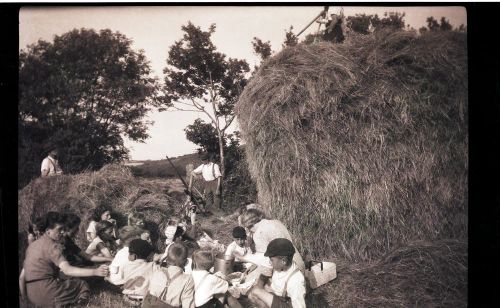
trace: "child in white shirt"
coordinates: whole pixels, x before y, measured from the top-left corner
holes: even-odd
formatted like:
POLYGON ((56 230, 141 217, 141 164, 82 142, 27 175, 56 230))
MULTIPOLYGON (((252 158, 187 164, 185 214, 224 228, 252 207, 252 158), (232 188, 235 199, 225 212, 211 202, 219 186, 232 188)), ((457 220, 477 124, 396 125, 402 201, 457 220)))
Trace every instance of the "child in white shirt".
MULTIPOLYGON (((232 230, 232 234, 234 241, 230 244, 228 246, 225 252, 225 256, 234 256, 237 262, 240 256, 246 256, 247 254, 251 254, 250 248, 246 246, 246 241, 247 237, 245 229, 243 227, 237 226, 232 230)), ((252 264, 248 262, 243 264, 244 268, 249 268, 252 264)))
POLYGON ((183 307, 194 308, 194 284, 192 276, 184 272, 184 268, 187 263, 188 250, 183 244, 177 243, 173 243, 170 247, 166 258, 167 266, 159 268, 154 270, 149 283, 149 290, 143 302, 142 307, 157 307, 167 305, 170 307, 183 307))
POLYGON ((159 266, 153 262, 147 262, 146 260, 153 251, 152 246, 147 241, 140 239, 133 239, 129 245, 129 262, 123 266, 123 277, 124 279, 123 292, 125 300, 130 304, 135 305, 139 305, 142 301, 148 292, 150 279, 153 271, 159 269, 159 266))
POLYGON ((191 273, 194 281, 195 291, 195 306, 199 308, 216 307, 226 303, 230 307, 242 307, 237 300, 228 293, 229 283, 220 277, 209 272, 210 268, 212 268, 214 264, 214 258, 211 251, 198 249, 193 254, 193 270, 191 273))
POLYGON ((121 243, 124 246, 119 250, 118 250, 114 258, 109 267, 110 271, 110 275, 104 279, 115 285, 123 285, 125 281, 124 282, 123 272, 124 266, 129 263, 129 245, 132 240, 140 238, 140 237, 143 232, 143 230, 139 228, 131 226, 123 226, 119 231, 119 236, 121 243))
POLYGON ((297 266, 292 260, 295 253, 295 249, 292 243, 288 239, 282 238, 278 238, 271 241, 268 245, 264 255, 270 258, 273 269, 273 273, 271 279, 270 287, 271 293, 264 288, 265 280, 262 280, 250 290, 248 296, 251 302, 260 306, 279 308, 305 308, 305 296, 306 292, 304 276, 297 266))

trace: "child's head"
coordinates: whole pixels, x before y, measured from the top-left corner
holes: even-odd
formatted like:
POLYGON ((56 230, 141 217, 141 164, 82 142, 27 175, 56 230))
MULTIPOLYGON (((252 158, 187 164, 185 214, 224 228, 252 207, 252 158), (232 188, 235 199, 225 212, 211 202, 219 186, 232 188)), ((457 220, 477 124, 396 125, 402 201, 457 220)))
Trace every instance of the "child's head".
POLYGON ((183 244, 178 243, 174 243, 169 247, 167 256, 166 260, 168 265, 172 265, 177 266, 183 268, 186 264, 187 262, 188 250, 183 244))
POLYGON ((65 215, 64 213, 65 229, 65 235, 70 238, 75 237, 76 234, 79 228, 81 221, 80 217, 77 215, 73 213, 66 213, 65 215))
POLYGON ((118 236, 123 246, 128 247, 130 242, 134 239, 137 239, 141 237, 141 234, 145 231, 135 226, 125 226, 121 228, 120 228, 118 232, 118 236))
POLYGON ((92 219, 97 222, 109 220, 111 217, 111 210, 107 205, 103 205, 103 204, 98 206, 93 210, 92 215, 92 219))
POLYGON ((138 226, 136 227, 144 228, 145 226, 145 216, 143 213, 137 212, 133 212, 128 215, 128 225, 131 226, 138 226))
POLYGON ((168 226, 176 226, 180 223, 181 219, 177 217, 174 216, 170 217, 170 218, 167 223, 168 226))
POLYGON ((32 224, 33 232, 34 234, 38 236, 39 235, 42 233, 43 233, 44 223, 44 218, 43 216, 35 219, 33 225, 32 224))
POLYGON ((192 258, 193 262, 193 269, 200 270, 209 270, 213 267, 214 263, 214 259, 213 255, 211 251, 198 249, 198 250, 194 251, 193 254, 192 258))
POLYGON ((278 271, 282 271, 287 269, 291 266, 294 253, 295 253, 295 249, 291 241, 285 238, 278 238, 271 241, 268 245, 266 251, 264 255, 265 256, 269 257, 274 270, 278 271))
POLYGON ((240 247, 244 247, 246 242, 246 238, 247 238, 246 232, 244 228, 240 226, 236 226, 232 231, 232 235, 234 240, 240 247))
POLYGON ((113 240, 113 229, 114 225, 110 222, 106 220, 105 220, 97 222, 95 227, 96 229, 96 234, 101 240, 105 241, 109 241, 113 240))
POLYGON ((153 251, 153 249, 151 245, 146 241, 141 239, 133 239, 129 244, 129 261, 133 261, 137 259, 141 259, 146 260, 148 257, 153 251))

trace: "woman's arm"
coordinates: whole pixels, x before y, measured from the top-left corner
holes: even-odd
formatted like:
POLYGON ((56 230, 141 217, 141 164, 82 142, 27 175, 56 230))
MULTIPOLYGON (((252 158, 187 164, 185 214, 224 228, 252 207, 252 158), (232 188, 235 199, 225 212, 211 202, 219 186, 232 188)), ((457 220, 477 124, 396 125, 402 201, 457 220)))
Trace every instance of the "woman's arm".
POLYGON ((102 265, 97 268, 83 268, 72 266, 66 261, 64 261, 59 264, 59 267, 65 275, 69 276, 78 277, 100 276, 103 277, 107 276, 109 273, 108 266, 106 265, 102 265))
POLYGON ((105 257, 112 258, 110 251, 103 243, 98 243, 97 246, 97 250, 105 257))
POLYGON ((91 255, 83 251, 80 251, 78 254, 80 257, 88 261, 97 262, 110 262, 114 259, 112 257, 94 256, 91 255))

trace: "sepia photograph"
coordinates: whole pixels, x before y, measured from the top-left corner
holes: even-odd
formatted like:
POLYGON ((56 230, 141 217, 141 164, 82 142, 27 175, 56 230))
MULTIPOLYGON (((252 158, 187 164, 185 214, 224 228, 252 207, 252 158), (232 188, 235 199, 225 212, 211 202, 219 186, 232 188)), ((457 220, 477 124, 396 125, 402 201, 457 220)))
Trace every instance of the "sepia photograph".
POLYGON ((18 131, 17 163, 19 307, 243 307, 247 308, 400 307, 468 307, 469 161, 469 85, 467 9, 461 5, 437 6, 352 5, 332 2, 327 5, 215 5, 24 5, 19 9, 18 131))

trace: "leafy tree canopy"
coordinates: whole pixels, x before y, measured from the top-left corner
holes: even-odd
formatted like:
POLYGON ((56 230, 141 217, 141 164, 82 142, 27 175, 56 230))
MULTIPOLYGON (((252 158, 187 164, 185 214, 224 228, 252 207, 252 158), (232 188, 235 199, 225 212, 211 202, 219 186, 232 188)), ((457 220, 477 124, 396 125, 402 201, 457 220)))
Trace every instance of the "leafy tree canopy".
POLYGON ((143 119, 151 107, 158 106, 156 80, 150 76, 150 68, 143 51, 134 51, 131 47, 132 41, 119 32, 113 32, 108 29, 97 32, 90 29, 77 29, 55 37, 53 42, 39 41, 20 52, 19 81, 19 157, 20 183, 24 183, 34 176, 39 174, 40 161, 51 147, 59 147, 62 167, 65 172, 77 172, 87 169, 97 169, 107 163, 118 161, 127 157, 127 151, 123 143, 123 136, 138 141, 146 139, 148 122, 143 119))
POLYGON ((234 105, 247 82, 246 75, 249 71, 248 63, 244 60, 228 58, 222 53, 218 51, 210 39, 215 30, 215 24, 211 24, 207 32, 189 22, 186 26, 182 26, 183 38, 175 42, 170 48, 168 52, 167 66, 164 70, 165 76, 164 97, 163 102, 165 107, 179 110, 201 112, 208 116, 212 122, 206 123, 198 119, 186 129, 188 139, 198 144, 198 136, 207 140, 213 140, 207 134, 214 134, 217 139, 218 145, 210 148, 218 148, 223 173, 224 175, 224 150, 226 146, 228 136, 226 131, 234 120, 234 105), (213 129, 207 130, 209 124, 213 129))

